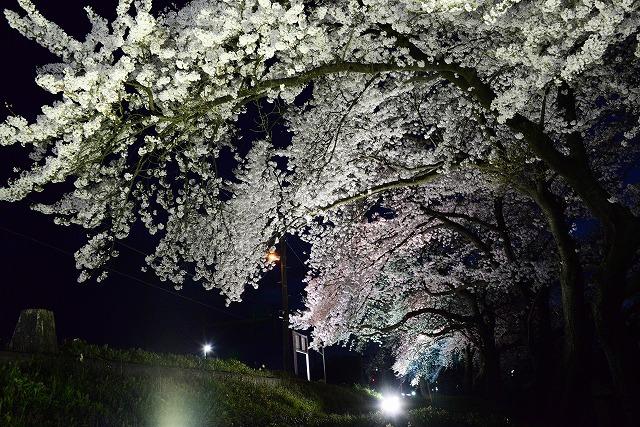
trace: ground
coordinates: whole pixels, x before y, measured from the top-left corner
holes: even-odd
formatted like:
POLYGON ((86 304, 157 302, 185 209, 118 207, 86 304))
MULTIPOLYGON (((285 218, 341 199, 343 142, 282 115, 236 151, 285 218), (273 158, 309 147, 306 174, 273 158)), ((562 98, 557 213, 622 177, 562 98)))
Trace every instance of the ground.
POLYGON ((414 409, 408 408, 404 415, 396 419, 386 418, 378 409, 378 398, 365 388, 329 385, 296 380, 271 372, 254 370, 236 361, 208 360, 193 356, 163 355, 137 350, 122 351, 75 342, 65 346, 60 354, 52 356, 5 357, 0 364, 0 424, 4 426, 157 426, 162 427, 207 426, 384 426, 388 424, 433 427, 493 426, 510 425, 504 417, 452 411, 413 404, 414 409))

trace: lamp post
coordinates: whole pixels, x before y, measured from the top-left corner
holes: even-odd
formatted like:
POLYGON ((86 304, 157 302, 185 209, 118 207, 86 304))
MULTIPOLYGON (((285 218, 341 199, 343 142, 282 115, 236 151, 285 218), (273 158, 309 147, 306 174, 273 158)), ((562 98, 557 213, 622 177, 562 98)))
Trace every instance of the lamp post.
POLYGON ((293 363, 292 344, 292 340, 289 325, 288 285, 287 280, 286 268, 287 252, 285 235, 283 234, 280 241, 280 255, 281 283, 282 315, 282 330, 283 346, 282 350, 283 354, 283 367, 285 372, 291 372, 293 363))
POLYGON ((292 372, 293 368, 292 351, 292 337, 290 332, 288 318, 289 320, 288 289, 286 267, 286 263, 287 255, 285 235, 283 233, 280 239, 279 252, 271 251, 267 254, 267 260, 271 262, 279 262, 281 275, 282 325, 282 335, 283 345, 282 350, 283 370, 286 372, 292 372))

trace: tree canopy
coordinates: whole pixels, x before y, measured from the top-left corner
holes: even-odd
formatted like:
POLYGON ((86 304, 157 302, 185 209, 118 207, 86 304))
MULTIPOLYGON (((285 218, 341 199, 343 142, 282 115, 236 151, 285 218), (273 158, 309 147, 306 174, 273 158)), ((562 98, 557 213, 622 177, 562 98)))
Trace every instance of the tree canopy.
POLYGON ((399 340, 397 370, 404 374, 423 342, 457 337, 484 349, 511 340, 499 333, 514 326, 509 317, 524 318, 535 309, 539 289, 561 283, 567 390, 577 390, 586 370, 587 318, 592 317, 614 386, 627 410, 631 407, 629 341, 622 301, 640 289, 637 252, 640 245, 639 186, 625 177, 638 161, 640 50, 639 43, 640 9, 636 1, 395 0, 285 1, 194 0, 181 8, 152 12, 152 0, 119 0, 116 19, 109 22, 86 8, 93 30, 79 41, 41 15, 29 0, 17 0, 22 11, 4 11, 11 26, 56 54, 60 61, 39 68, 36 83, 59 98, 32 122, 12 114, 0 125, 0 144, 28 146, 32 163, 0 190, 0 200, 16 201, 61 181, 74 186, 52 204, 33 206, 62 224, 77 224, 89 230, 88 242, 76 255, 81 280, 103 277, 107 261, 118 254, 114 243, 127 237, 138 219, 159 239, 156 250, 146 261, 159 277, 181 285, 188 277, 219 290, 231 301, 238 301, 246 284, 257 285, 262 273, 273 266, 265 255, 284 233, 297 233, 312 244, 307 311, 296 316, 299 325, 314 327, 317 345, 389 336, 399 340), (250 105, 259 107, 263 133, 243 150, 239 119, 250 105), (289 130, 291 141, 281 145, 271 137, 273 116, 289 130), (580 240, 579 223, 587 217, 599 223, 597 235, 580 240), (238 165, 230 176, 221 170, 221 158, 231 152, 238 165), (593 315, 586 315, 586 290, 593 289, 593 315), (518 299, 518 308, 505 308, 510 297, 518 299))

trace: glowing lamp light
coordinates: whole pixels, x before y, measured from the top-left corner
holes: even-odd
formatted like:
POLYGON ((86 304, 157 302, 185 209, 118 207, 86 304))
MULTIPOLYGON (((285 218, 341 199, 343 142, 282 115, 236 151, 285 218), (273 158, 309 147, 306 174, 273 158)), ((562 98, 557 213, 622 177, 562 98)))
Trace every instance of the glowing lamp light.
POLYGON ((210 344, 205 344, 202 349, 204 356, 204 358, 206 358, 208 354, 208 353, 212 352, 212 345, 210 344))
POLYGON ((275 262, 280 261, 280 256, 274 251, 269 251, 267 255, 267 261, 270 262, 275 262))
POLYGON ((401 411, 402 407, 402 403, 400 397, 396 395, 391 395, 387 396, 382 396, 380 404, 380 408, 386 415, 393 416, 398 415, 401 411))

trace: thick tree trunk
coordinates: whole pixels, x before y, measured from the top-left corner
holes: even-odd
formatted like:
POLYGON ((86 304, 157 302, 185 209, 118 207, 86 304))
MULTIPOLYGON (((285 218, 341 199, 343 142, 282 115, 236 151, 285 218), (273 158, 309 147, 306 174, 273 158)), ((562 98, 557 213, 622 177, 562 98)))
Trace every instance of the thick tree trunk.
MULTIPOLYGON (((622 314, 622 306, 627 272, 631 266, 639 245, 640 225, 630 211, 621 205, 611 202, 605 190, 594 178, 589 169, 588 160, 582 137, 579 132, 572 132, 567 135, 567 144, 570 150, 570 156, 577 166, 572 171, 585 187, 583 193, 593 195, 590 201, 585 198, 585 202, 602 223, 604 242, 604 258, 598 276, 598 286, 595 297, 593 310, 596 333, 608 361, 611 378, 615 391, 614 401, 619 403, 621 407, 617 412, 625 418, 617 421, 615 425, 624 425, 630 421, 631 413, 637 406, 637 402, 632 401, 632 385, 636 379, 630 357, 634 347, 629 346, 622 314)), ((572 88, 565 82, 558 94, 558 102, 568 124, 577 119, 575 94, 572 88)))
POLYGON ((543 425, 545 421, 545 414, 538 409, 548 405, 548 392, 550 385, 554 383, 554 364, 553 343, 551 321, 551 314, 549 306, 550 287, 544 287, 539 290, 532 301, 527 318, 527 341, 533 374, 531 386, 528 391, 527 408, 534 425, 543 425))
POLYGON ((494 399, 501 398, 502 384, 500 373, 500 355, 495 342, 495 336, 493 326, 493 322, 488 322, 483 320, 479 322, 478 331, 481 342, 480 354, 481 358, 481 368, 478 380, 482 393, 488 397, 494 399))
POLYGON ((479 365, 478 370, 473 378, 472 383, 472 389, 475 394, 480 394, 480 395, 484 394, 484 388, 486 373, 485 375, 486 367, 486 363, 484 351, 481 349, 479 349, 478 356, 479 361, 479 365))
POLYGON ((544 287, 538 291, 531 305, 527 318, 527 344, 534 376, 533 390, 536 396, 542 396, 543 389, 548 382, 552 365, 550 354, 552 346, 551 331, 551 317, 549 307, 549 297, 550 287, 544 287))
POLYGON ((473 364, 474 350, 471 345, 466 345, 464 351, 464 365, 463 392, 466 394, 471 394, 473 389, 473 364))
POLYGON ((598 275, 598 284, 593 304, 593 313, 596 333, 602 349, 607 360, 614 392, 613 401, 617 407, 613 415, 621 417, 615 421, 615 425, 628 426, 635 425, 640 416, 639 410, 640 400, 637 396, 635 388, 640 380, 637 366, 638 356, 638 349, 633 346, 624 321, 622 307, 627 273, 632 265, 637 248, 636 237, 640 231, 634 228, 632 224, 612 225, 605 232, 605 244, 608 249, 598 275))
POLYGON ((559 425, 572 421, 576 421, 585 414, 585 404, 591 400, 588 392, 590 373, 589 368, 589 350, 587 334, 584 292, 584 277, 575 242, 569 234, 569 227, 565 219, 563 207, 553 194, 549 191, 543 183, 539 183, 536 188, 529 193, 542 210, 546 218, 555 241, 560 261, 560 280, 564 327, 564 336, 562 372, 564 382, 560 385, 561 391, 560 404, 555 406, 559 415, 558 420, 559 425))
POLYGON ((501 387, 499 355, 496 349, 486 349, 482 348, 479 353, 480 361, 480 369, 473 382, 473 387, 479 394, 491 399, 496 399, 500 397, 502 388, 501 387))
MULTIPOLYGON (((620 416, 615 425, 633 425, 631 420, 638 417, 639 403, 631 387, 639 378, 633 362, 633 350, 630 345, 622 315, 622 306, 627 273, 633 262, 638 245, 637 240, 640 234, 636 222, 613 207, 610 219, 603 222, 605 255, 597 277, 598 285, 593 303, 593 313, 595 329, 599 342, 607 360, 614 391, 613 403, 617 408, 612 416, 620 416)), ((565 378, 559 412, 567 415, 567 422, 573 419, 571 414, 585 414, 585 403, 592 398, 589 394, 589 354, 584 295, 584 277, 574 241, 569 234, 562 207, 554 195, 540 184, 534 193, 530 193, 544 212, 555 240, 560 258, 561 270, 560 279, 564 320, 564 348, 563 371, 565 378)))
POLYGON ((637 387, 633 366, 633 347, 629 346, 624 329, 624 324, 621 313, 621 301, 598 288, 596 294, 593 311, 596 332, 600 345, 607 360, 613 389, 612 402, 615 409, 610 415, 613 419, 613 424, 617 426, 635 426, 633 419, 639 403, 637 397, 634 398, 634 387, 637 387))
POLYGON ((428 404, 433 404, 433 398, 431 390, 431 386, 427 378, 421 378, 419 382, 419 386, 421 394, 425 400, 426 400, 430 403, 428 404))
POLYGON ((500 364, 499 355, 494 342, 493 348, 488 349, 485 353, 485 370, 484 386, 486 395, 492 398, 500 398, 502 389, 501 384, 502 384, 500 372, 500 364))
POLYGON ((473 382, 473 388, 482 394, 492 398, 499 398, 501 393, 500 368, 500 356, 496 345, 495 336, 495 320, 492 313, 491 308, 485 306, 475 293, 461 292, 460 295, 465 298, 474 317, 474 326, 478 341, 477 344, 480 366, 479 371, 473 382))

